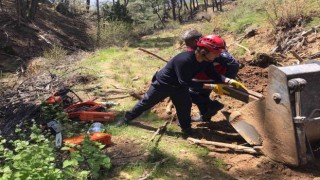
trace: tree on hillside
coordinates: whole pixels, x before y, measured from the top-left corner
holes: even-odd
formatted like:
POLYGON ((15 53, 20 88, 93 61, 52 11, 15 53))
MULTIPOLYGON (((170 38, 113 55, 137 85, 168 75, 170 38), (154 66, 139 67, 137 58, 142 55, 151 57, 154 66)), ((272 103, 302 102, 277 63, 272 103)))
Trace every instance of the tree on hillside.
POLYGON ((89 13, 90 5, 90 0, 86 0, 86 7, 87 13, 89 13))
POLYGON ((100 38, 101 40, 100 36, 101 32, 100 31, 100 14, 99 10, 100 10, 99 4, 99 0, 96 0, 97 15, 97 44, 99 47, 100 43, 100 38))
POLYGON ((223 11, 222 8, 222 0, 212 0, 212 8, 214 12, 214 7, 218 8, 217 9, 217 11, 223 11))
POLYGON ((18 18, 19 26, 22 19, 24 19, 33 20, 35 16, 38 9, 38 4, 39 0, 15 0, 16 11, 18 18))
POLYGON ((177 4, 176 0, 171 0, 172 16, 174 21, 176 21, 176 10, 175 12, 176 8, 176 2, 177 4))
POLYGON ((111 21, 121 21, 129 23, 132 23, 133 21, 130 15, 129 16, 129 11, 128 11, 126 6, 119 3, 121 2, 117 1, 114 5, 110 6, 106 3, 106 5, 105 3, 102 9, 103 13, 103 16, 106 20, 111 21))

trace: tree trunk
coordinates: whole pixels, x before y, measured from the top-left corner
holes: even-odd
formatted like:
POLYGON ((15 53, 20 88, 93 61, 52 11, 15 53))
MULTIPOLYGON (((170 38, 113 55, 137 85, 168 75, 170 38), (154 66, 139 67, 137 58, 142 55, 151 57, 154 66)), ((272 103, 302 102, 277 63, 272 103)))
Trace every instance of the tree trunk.
POLYGON ((204 7, 206 12, 207 12, 208 4, 207 0, 204 0, 204 7))
POLYGON ((221 13, 223 11, 222 8, 222 0, 219 0, 219 5, 221 13))
POLYGON ((198 0, 196 0, 196 3, 197 7, 196 7, 198 10, 199 6, 198 0))
POLYGON ((86 7, 87 13, 89 13, 90 5, 90 0, 86 0, 86 7))
POLYGON ((176 21, 176 0, 171 0, 172 10, 172 12, 173 20, 176 21))
POLYGON ((18 22, 18 26, 20 26, 21 22, 21 0, 16 0, 16 10, 18 22))
POLYGON ((195 0, 192 0, 193 10, 197 9, 196 8, 195 4, 195 0))
POLYGON ((28 18, 30 19, 34 19, 36 13, 38 8, 38 1, 40 0, 31 0, 31 4, 29 9, 28 18))
POLYGON ((100 33, 101 35, 100 30, 100 20, 99 5, 99 0, 96 0, 97 14, 97 44, 99 47, 100 43, 100 33))
POLYGON ((3 7, 2 0, 0 0, 0 6, 2 13, 3 11, 3 7))
POLYGON ((182 19, 181 12, 183 4, 183 2, 184 1, 180 0, 178 11, 179 24, 180 23, 182 23, 182 19))
POLYGON ((124 0, 124 5, 126 8, 129 2, 129 0, 124 0))
POLYGON ((165 24, 162 19, 159 13, 158 12, 157 10, 156 13, 160 21, 164 27, 166 27, 165 24))
POLYGON ((185 9, 186 11, 186 9, 189 10, 188 6, 185 0, 183 0, 183 2, 185 9))
POLYGON ((216 6, 218 12, 218 7, 217 0, 212 0, 212 8, 214 13, 214 9, 216 6))
POLYGON ((190 9, 190 19, 193 19, 193 14, 192 1, 194 0, 190 0, 190 5, 189 3, 190 7, 189 5, 190 9))

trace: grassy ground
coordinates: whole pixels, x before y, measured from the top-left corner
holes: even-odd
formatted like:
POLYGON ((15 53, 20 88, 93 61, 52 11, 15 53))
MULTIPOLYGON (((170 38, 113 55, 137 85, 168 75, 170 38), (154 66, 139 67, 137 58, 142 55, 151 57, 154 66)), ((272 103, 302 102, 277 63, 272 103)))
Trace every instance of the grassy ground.
MULTIPOLYGON (((155 137, 155 143, 148 144, 149 140, 152 136, 155 130, 162 125, 164 121, 160 119, 157 115, 151 112, 146 112, 136 120, 147 128, 143 128, 135 126, 116 127, 112 124, 106 124, 107 131, 111 133, 116 146, 124 141, 129 141, 134 139, 134 144, 139 144, 134 151, 148 153, 142 160, 130 162, 124 165, 116 165, 106 178, 120 178, 135 179, 147 172, 152 174, 152 178, 169 179, 174 179, 178 178, 187 179, 193 179, 201 177, 209 177, 221 179, 230 179, 230 177, 223 172, 224 164, 223 160, 207 157, 208 149, 189 144, 180 132, 180 128, 174 124, 169 126, 165 134, 161 139, 155 137), (158 162, 165 161, 161 163, 158 162)), ((112 48, 97 51, 91 56, 81 61, 81 65, 97 71, 97 75, 102 77, 89 86, 95 87, 98 83, 101 89, 95 89, 101 91, 113 89, 116 87, 131 89, 138 91, 144 89, 147 83, 149 83, 154 73, 159 69, 165 66, 165 62, 160 60, 134 48, 112 48)), ((143 38, 142 42, 138 42, 133 46, 141 47, 162 57, 168 60, 182 50, 175 48, 178 38, 177 33, 173 32, 166 32, 143 38)), ((117 102, 120 104, 113 109, 122 112, 131 109, 137 100, 127 98, 117 102)), ((120 113, 119 118, 124 114, 120 113)), ((129 147, 133 145, 127 143, 129 147)))

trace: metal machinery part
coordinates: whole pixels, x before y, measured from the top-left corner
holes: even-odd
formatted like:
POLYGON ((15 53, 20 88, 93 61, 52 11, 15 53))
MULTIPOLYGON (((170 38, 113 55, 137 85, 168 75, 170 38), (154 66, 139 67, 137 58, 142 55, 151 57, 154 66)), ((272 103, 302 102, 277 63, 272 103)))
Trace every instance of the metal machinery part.
POLYGON ((315 63, 310 64, 305 64, 283 67, 269 66, 269 79, 266 100, 264 127, 266 132, 263 144, 263 151, 272 159, 292 165, 303 165, 313 158, 312 150, 310 145, 311 141, 316 141, 320 140, 320 132, 318 129, 320 126, 320 120, 310 120, 310 115, 315 116, 316 109, 320 109, 320 86, 319 82, 320 76, 320 65, 315 63), (275 94, 281 95, 281 99, 277 102, 274 98, 275 94))
POLYGON ((61 134, 62 128, 61 124, 58 121, 54 120, 53 120, 49 122, 48 121, 47 125, 53 132, 55 135, 55 145, 58 149, 59 148, 62 146, 62 132, 61 134))
POLYGON ((320 85, 319 81, 320 77, 320 63, 310 63, 283 67, 269 66, 267 95, 259 100, 251 102, 238 111, 232 112, 229 118, 230 123, 249 144, 254 145, 262 145, 262 150, 265 155, 276 161, 291 165, 297 166, 306 164, 314 158, 312 150, 312 143, 320 141, 320 85))

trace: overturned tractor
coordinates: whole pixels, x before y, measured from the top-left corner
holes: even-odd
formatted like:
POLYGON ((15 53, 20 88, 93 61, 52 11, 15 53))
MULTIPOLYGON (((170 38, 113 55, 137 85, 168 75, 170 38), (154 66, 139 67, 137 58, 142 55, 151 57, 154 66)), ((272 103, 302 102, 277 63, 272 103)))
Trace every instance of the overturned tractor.
MULTIPOLYGON (((304 165, 313 160, 314 156, 312 148, 314 143, 320 140, 320 86, 319 82, 320 76, 320 62, 312 62, 314 63, 282 67, 270 66, 269 69, 267 96, 257 95, 253 96, 250 92, 246 98, 235 97, 241 100, 249 103, 244 106, 238 111, 232 112, 228 119, 230 123, 237 131, 250 145, 257 146, 261 146, 263 154, 276 161, 291 165, 297 166, 304 165)), ((231 93, 232 96, 237 93, 231 93)))

